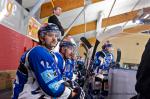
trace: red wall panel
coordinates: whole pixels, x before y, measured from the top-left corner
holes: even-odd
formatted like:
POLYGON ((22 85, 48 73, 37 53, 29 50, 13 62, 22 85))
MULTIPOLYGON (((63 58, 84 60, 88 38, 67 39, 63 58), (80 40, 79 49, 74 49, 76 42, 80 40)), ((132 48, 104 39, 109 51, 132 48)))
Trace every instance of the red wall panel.
POLYGON ((33 41, 29 38, 19 33, 18 33, 15 31, 0 24, 0 71, 5 70, 13 70, 17 69, 19 62, 19 60, 25 49, 25 48, 27 49, 32 47, 33 45, 33 41))

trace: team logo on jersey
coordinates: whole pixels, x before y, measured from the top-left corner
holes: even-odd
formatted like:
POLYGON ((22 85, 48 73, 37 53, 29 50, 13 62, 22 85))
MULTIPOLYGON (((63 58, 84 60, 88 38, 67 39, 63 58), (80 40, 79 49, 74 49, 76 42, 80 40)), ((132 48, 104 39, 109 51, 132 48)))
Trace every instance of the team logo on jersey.
POLYGON ((55 75, 55 71, 51 70, 47 70, 41 73, 42 79, 43 79, 45 83, 47 83, 52 80, 56 78, 57 76, 57 72, 55 75))

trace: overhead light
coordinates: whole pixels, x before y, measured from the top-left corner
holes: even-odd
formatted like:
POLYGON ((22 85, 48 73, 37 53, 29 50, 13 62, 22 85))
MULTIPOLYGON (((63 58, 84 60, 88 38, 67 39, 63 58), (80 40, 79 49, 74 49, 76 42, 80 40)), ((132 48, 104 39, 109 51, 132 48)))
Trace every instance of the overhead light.
POLYGON ((145 19, 149 17, 150 13, 150 7, 145 8, 141 9, 138 13, 138 18, 143 19, 145 19))
POLYGON ((150 19, 137 19, 133 21, 134 23, 141 24, 150 24, 150 19))
POLYGON ((132 21, 137 24, 141 24, 141 23, 140 19, 137 19, 132 21))
POLYGON ((139 9, 138 16, 138 17, 133 20, 134 23, 141 24, 150 24, 150 7, 146 7, 148 8, 144 8, 140 10, 139 9))
POLYGON ((146 24, 150 24, 150 19, 140 19, 141 23, 146 24))
POLYGON ((145 19, 150 17, 150 14, 148 14, 143 17, 145 19))

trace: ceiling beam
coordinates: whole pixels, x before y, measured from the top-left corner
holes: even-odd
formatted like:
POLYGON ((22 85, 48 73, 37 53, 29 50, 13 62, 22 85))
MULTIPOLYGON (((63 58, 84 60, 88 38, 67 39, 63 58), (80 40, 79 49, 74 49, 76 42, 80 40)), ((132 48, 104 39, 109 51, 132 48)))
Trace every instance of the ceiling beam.
MULTIPOLYGON (((135 33, 138 33, 143 31, 150 30, 150 25, 138 25, 139 26, 131 27, 131 28, 128 28, 123 30, 123 33, 120 34, 118 34, 118 37, 120 37, 120 36, 126 36, 126 35, 130 35, 135 33)), ((88 39, 91 43, 94 44, 96 40, 96 38, 94 37, 88 39)), ((116 37, 117 37, 117 36, 116 37)))
POLYGON ((133 27, 125 29, 124 31, 123 29, 123 32, 132 33, 138 33, 143 31, 150 30, 150 25, 139 25, 134 27, 133 27))
MULTIPOLYGON (((132 20, 138 16, 138 11, 140 10, 135 10, 137 11, 133 11, 129 12, 114 16, 108 18, 104 18, 102 21, 102 28, 113 25, 128 21, 132 20)), ((76 26, 72 27, 72 28, 69 32, 70 35, 75 35, 79 34, 84 33, 85 29, 85 25, 83 24, 76 26)), ((96 21, 94 21, 92 22, 86 23, 87 28, 86 26, 86 28, 87 30, 85 31, 89 31, 97 29, 96 28, 96 21)))
MULTIPOLYGON (((54 6, 58 6, 62 8, 63 10, 63 12, 71 10, 77 8, 85 6, 84 5, 84 0, 53 0, 53 2, 54 6)), ((42 18, 50 16, 52 13, 52 11, 53 7, 51 2, 46 2, 48 3, 44 3, 41 7, 40 19, 41 18, 42 18)), ((96 3, 104 0, 90 0, 93 2, 91 3, 96 3)))

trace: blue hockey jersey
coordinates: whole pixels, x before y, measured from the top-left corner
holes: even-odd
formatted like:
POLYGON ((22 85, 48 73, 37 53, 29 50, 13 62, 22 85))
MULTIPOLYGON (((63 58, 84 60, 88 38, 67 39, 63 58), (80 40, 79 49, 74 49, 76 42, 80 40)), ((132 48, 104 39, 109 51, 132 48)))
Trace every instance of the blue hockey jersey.
MULTIPOLYGON (((93 68, 94 69, 99 68, 97 69, 109 70, 111 62, 112 63, 114 63, 114 58, 113 54, 108 52, 109 51, 104 50, 102 51, 100 51, 96 53, 94 61, 93 68), (100 57, 104 59, 104 60, 102 63, 101 60, 98 58, 100 58, 100 57)), ((98 72, 98 71, 97 70, 97 72, 98 72)))
MULTIPOLYGON (((45 96, 56 97, 58 97, 64 92, 65 88, 64 84, 63 83, 61 70, 58 68, 63 68, 63 60, 62 62, 58 61, 62 57, 57 53, 49 52, 49 50, 41 46, 36 46, 38 47, 35 47, 29 51, 25 52, 22 56, 20 61, 20 65, 18 69, 16 74, 16 78, 14 82, 13 93, 12 99, 15 99, 27 97, 27 95, 32 96, 33 96, 33 98, 33 99, 37 99, 41 98, 45 96)), ((32 99, 32 97, 30 97, 31 99, 32 99)))
POLYGON ((74 67, 74 61, 73 61, 70 59, 66 59, 65 62, 64 73, 64 77, 69 80, 72 80, 74 67))

